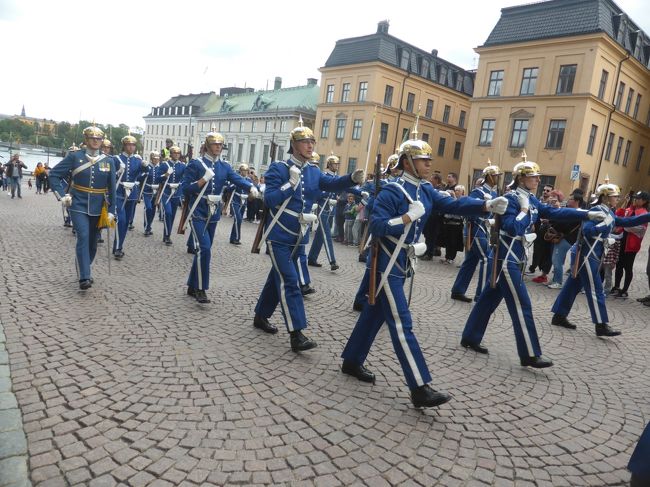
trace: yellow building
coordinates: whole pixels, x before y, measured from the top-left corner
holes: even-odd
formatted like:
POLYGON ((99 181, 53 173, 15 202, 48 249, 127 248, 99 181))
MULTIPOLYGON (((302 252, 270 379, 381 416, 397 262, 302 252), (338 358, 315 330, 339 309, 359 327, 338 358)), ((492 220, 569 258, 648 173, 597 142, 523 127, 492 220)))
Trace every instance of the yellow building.
MULTIPOLYGON (((489 158, 509 171, 520 159, 522 150, 542 167, 543 183, 553 184, 567 193, 577 186, 591 192, 607 175, 625 191, 650 188, 650 165, 648 155, 650 148, 650 38, 610 0, 553 0, 545 2, 502 9, 502 15, 484 45, 475 50, 480 56, 468 124, 467 141, 462 163, 461 182, 477 175, 489 158)), ((507 172, 506 182, 512 177, 507 172)))
POLYGON ((368 160, 368 171, 373 170, 377 152, 381 153, 383 162, 411 132, 419 108, 420 114, 419 135, 433 147, 437 170, 459 172, 466 132, 465 126, 469 110, 469 100, 474 86, 474 74, 437 57, 437 51, 426 52, 388 34, 388 21, 378 23, 377 33, 366 36, 339 40, 321 71, 321 88, 315 123, 316 149, 323 159, 332 152, 341 158, 340 173, 351 172, 356 168, 365 167, 368 160), (372 137, 370 133, 374 116, 375 121, 372 137))

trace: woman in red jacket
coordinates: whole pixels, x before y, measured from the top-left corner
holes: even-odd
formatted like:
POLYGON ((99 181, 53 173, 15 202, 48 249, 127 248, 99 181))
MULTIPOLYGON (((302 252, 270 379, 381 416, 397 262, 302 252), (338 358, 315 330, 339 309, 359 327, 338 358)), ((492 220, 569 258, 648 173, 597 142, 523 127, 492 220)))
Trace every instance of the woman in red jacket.
MULTIPOLYGON (((616 267, 614 288, 612 288, 612 294, 616 291, 615 297, 628 298, 628 289, 633 277, 633 266, 635 258, 641 247, 641 242, 644 236, 648 224, 633 227, 624 228, 624 233, 621 242, 621 250, 616 267), (623 288, 618 287, 625 271, 625 279, 623 288)), ((640 191, 633 195, 633 204, 625 210, 625 217, 641 215, 648 212, 648 208, 650 200, 650 194, 645 191, 640 191)))

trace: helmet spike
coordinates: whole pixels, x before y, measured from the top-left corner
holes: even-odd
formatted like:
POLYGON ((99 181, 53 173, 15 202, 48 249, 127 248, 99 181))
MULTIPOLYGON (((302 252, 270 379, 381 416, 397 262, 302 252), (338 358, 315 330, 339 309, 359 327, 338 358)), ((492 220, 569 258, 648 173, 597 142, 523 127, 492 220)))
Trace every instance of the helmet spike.
POLYGON ((528 161, 527 160, 527 155, 525 149, 522 150, 522 155, 521 155, 523 163, 524 162, 528 161))
POLYGON ((299 118, 299 126, 302 127, 304 126, 303 123, 302 115, 300 113, 299 118))
POLYGON ((418 130, 419 121, 421 108, 421 104, 418 104, 418 110, 416 116, 415 122, 411 135, 412 140, 417 140, 419 135, 418 130))

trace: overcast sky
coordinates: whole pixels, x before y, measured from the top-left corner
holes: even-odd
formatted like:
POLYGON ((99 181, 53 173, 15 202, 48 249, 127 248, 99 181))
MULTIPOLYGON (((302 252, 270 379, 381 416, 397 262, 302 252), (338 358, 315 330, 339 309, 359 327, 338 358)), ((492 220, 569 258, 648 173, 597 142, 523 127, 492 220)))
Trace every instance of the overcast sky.
MULTIPOLYGON (((303 85, 309 77, 320 79, 319 67, 323 66, 338 39, 375 33, 378 20, 388 19, 390 23, 389 33, 424 50, 438 49, 440 57, 467 69, 475 68, 478 60, 473 48, 482 44, 499 18, 501 8, 529 2, 525 0, 430 0, 399 2, 392 0, 356 1, 351 0, 238 2, 113 0, 109 2, 70 0, 0 0, 0 114, 19 114, 24 103, 27 116, 73 122, 81 118, 104 123, 144 126, 142 116, 174 95, 212 91, 227 86, 272 87, 275 76, 283 77, 283 87, 303 85)), ((650 34, 650 10, 647 0, 617 0, 617 4, 646 32, 650 34)))

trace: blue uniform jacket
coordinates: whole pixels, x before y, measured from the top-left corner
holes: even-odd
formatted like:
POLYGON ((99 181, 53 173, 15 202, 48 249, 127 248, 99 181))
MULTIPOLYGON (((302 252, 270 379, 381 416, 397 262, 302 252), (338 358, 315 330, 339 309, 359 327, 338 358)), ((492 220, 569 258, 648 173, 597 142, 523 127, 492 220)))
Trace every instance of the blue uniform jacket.
MULTIPOLYGON (((179 161, 175 163, 170 159, 167 164, 173 164, 173 173, 169 177, 169 183, 166 188, 165 188, 164 194, 167 199, 171 193, 171 188, 169 184, 174 183, 180 184, 184 173, 186 168, 186 164, 179 161)), ((172 196, 171 200, 176 201, 180 200, 182 193, 179 186, 172 196)))
MULTIPOLYGON (((147 167, 144 163, 139 155, 135 154, 130 157, 123 153, 115 157, 119 165, 120 162, 125 165, 125 171, 121 178, 121 182, 137 182, 141 184, 147 174, 147 167)), ((127 199, 132 200, 137 200, 139 195, 139 188, 135 187, 127 199)), ((123 199, 126 194, 124 187, 120 185, 117 189, 117 193, 118 197, 123 199)))
MULTIPOLYGON (((489 238, 488 232, 486 226, 486 219, 492 218, 492 214, 484 214, 480 216, 467 217, 467 221, 471 224, 470 230, 472 239, 478 236, 480 238, 489 238)), ((491 187, 485 184, 480 187, 473 189, 468 196, 477 199, 484 201, 495 198, 498 194, 491 187)), ((467 226, 464 230, 464 235, 467 236, 467 226)))
MULTIPOLYGON (((235 191, 232 201, 232 203, 238 205, 242 205, 246 203, 246 198, 242 198, 242 196, 248 193, 249 189, 244 187, 238 187, 234 184, 230 183, 226 188, 230 191, 235 191)), ((248 181, 253 185, 252 180, 248 177, 243 178, 248 181)))
POLYGON ((108 157, 102 154, 98 156, 96 163, 73 176, 72 171, 88 162, 85 149, 70 153, 51 170, 49 175, 51 187, 59 199, 66 193, 67 183, 65 179, 72 178, 72 184, 68 191, 72 198, 72 205, 69 211, 76 211, 92 216, 99 216, 104 202, 107 201, 109 213, 116 214, 116 190, 115 167, 113 161, 108 157), (98 193, 75 188, 75 185, 94 190, 105 190, 98 193))
POLYGON ((165 161, 156 165, 152 165, 148 166, 147 174, 145 180, 144 193, 149 195, 153 194, 152 184, 164 184, 163 176, 166 175, 167 171, 169 167, 165 161))
MULTIPOLYGON (((270 231, 267 239, 273 242, 279 242, 292 245, 296 243, 301 230, 299 220, 300 213, 311 212, 311 205, 318 197, 321 191, 339 191, 353 184, 350 175, 339 177, 322 173, 318 166, 307 164, 303 165, 301 181, 294 190, 289 182, 289 168, 294 165, 300 166, 293 158, 286 161, 277 161, 272 163, 265 175, 266 188, 264 194, 264 201, 269 210, 269 216, 266 221, 267 228, 270 223, 284 201, 289 198, 288 204, 276 223, 270 231)), ((308 240, 308 234, 301 239, 301 244, 306 244, 308 240)))
MULTIPOLYGON (((191 209, 196 199, 203 188, 199 188, 198 181, 204 176, 206 167, 212 169, 216 175, 207 183, 207 187, 203 193, 202 199, 197 206, 192 216, 192 219, 208 220, 209 210, 207 199, 207 195, 221 195, 224 187, 228 181, 234 183, 237 187, 244 188, 248 190, 252 187, 252 183, 235 172, 229 164, 221 160, 213 161, 208 157, 205 156, 200 159, 192 159, 184 170, 180 189, 185 198, 189 198, 188 203, 191 209)), ((210 222, 215 222, 219 221, 221 214, 221 205, 218 205, 215 212, 210 218, 210 222)))
MULTIPOLYGON (((392 220, 405 214, 408 210, 409 202, 399 185, 408 193, 413 200, 418 200, 424 205, 426 213, 419 221, 412 222, 404 243, 405 247, 418 241, 423 228, 431 212, 448 213, 460 215, 478 215, 483 213, 484 201, 466 197, 458 199, 452 198, 449 194, 434 189, 430 183, 425 181, 420 181, 409 175, 407 175, 385 184, 374 201, 370 218, 370 232, 373 237, 380 237, 380 245, 382 249, 378 256, 378 271, 384 272, 400 236, 404 233, 406 225, 401 222, 395 224, 392 220)), ((405 277, 407 268, 407 249, 402 247, 396 261, 396 265, 391 270, 391 275, 405 277)))

